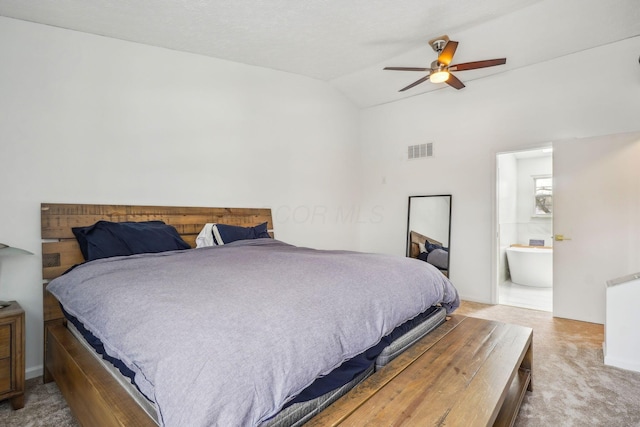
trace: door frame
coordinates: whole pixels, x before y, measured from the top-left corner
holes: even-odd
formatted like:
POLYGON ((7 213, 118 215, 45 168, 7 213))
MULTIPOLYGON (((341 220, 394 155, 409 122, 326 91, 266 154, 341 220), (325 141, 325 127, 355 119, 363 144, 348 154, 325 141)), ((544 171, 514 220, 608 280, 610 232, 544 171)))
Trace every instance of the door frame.
POLYGON ((492 199, 492 216, 491 239, 492 243, 491 258, 491 291, 490 296, 491 300, 491 304, 499 304, 499 278, 500 246, 499 223, 499 181, 498 156, 506 154, 513 154, 544 149, 549 148, 553 149, 553 141, 538 144, 525 146, 515 149, 500 150, 493 153, 492 182, 493 182, 491 195, 492 199))

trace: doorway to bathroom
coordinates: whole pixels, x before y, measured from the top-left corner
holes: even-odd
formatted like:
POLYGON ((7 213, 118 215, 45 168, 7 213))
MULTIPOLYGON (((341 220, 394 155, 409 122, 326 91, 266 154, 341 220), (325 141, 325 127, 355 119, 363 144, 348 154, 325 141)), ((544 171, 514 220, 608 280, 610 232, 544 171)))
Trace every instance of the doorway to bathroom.
POLYGON ((552 147, 497 154, 496 162, 497 168, 497 241, 498 255, 497 259, 498 303, 543 311, 553 311, 553 181, 552 147))

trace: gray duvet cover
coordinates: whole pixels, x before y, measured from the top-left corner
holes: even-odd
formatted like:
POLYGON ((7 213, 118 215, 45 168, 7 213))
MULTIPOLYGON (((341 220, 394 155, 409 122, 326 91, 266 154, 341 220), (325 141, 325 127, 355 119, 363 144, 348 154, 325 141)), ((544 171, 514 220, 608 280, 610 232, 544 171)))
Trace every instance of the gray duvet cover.
POLYGON ((254 426, 276 414, 284 404, 320 376, 325 375, 343 362, 372 346, 396 327, 434 304, 441 304, 451 313, 459 304, 457 292, 448 279, 428 263, 405 257, 338 251, 323 251, 292 246, 273 239, 258 239, 199 249, 103 259, 83 264, 51 282, 46 288, 58 298, 62 305, 104 343, 106 352, 123 361, 135 374, 135 381, 142 392, 155 402, 161 424, 167 426, 254 426))

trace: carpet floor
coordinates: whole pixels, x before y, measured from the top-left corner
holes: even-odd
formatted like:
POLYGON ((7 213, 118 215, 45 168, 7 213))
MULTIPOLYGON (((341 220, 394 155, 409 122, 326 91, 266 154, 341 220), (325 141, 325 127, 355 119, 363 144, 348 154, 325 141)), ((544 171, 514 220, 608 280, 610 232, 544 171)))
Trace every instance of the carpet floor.
POLYGON ((457 313, 465 315, 527 326, 533 328, 533 391, 526 394, 515 425, 519 427, 541 427, 552 426, 573 427, 596 426, 640 426, 640 373, 621 369, 605 365, 602 346, 604 339, 604 325, 595 324, 552 317, 552 313, 500 305, 489 305, 464 302, 457 313))
POLYGON ((43 384, 42 377, 38 377, 26 381, 25 388, 25 405, 23 409, 13 411, 8 400, 0 403, 0 426, 7 427, 79 427, 58 388, 54 382, 43 384))
MULTIPOLYGON (((501 305, 488 305, 468 302, 464 302, 456 313, 464 315, 517 324, 533 328, 533 390, 526 395, 515 425, 519 427, 529 427, 640 426, 640 373, 620 369, 604 365, 602 346, 605 328, 601 325, 556 318, 551 313, 501 305)), ((26 381, 25 408, 13 412, 8 401, 0 402, 0 427, 34 427, 39 426, 78 427, 55 383, 42 384, 41 377, 26 381)))

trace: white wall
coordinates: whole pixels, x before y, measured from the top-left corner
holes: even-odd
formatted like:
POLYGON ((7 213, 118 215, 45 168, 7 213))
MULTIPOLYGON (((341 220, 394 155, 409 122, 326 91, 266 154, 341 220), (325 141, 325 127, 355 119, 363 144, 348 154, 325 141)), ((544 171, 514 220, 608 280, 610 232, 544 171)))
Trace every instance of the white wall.
POLYGON ((272 207, 277 239, 318 248, 353 249, 357 246, 355 224, 359 219, 359 192, 357 111, 345 98, 323 82, 275 71, 0 17, 0 241, 30 250, 37 255, 3 260, 0 282, 0 299, 17 299, 27 311, 27 376, 37 375, 41 366, 42 323, 39 210, 40 202, 257 207, 272 207))
POLYGON ((451 193, 453 197, 451 257, 451 277, 463 298, 490 303, 495 296, 495 287, 492 283, 492 265, 495 235, 495 153, 542 146, 553 140, 636 131, 640 128, 637 117, 640 110, 640 68, 638 64, 640 37, 630 39, 527 67, 468 82, 466 89, 456 91, 448 87, 408 99, 364 110, 361 115, 363 210, 376 206, 383 215, 379 224, 362 224, 360 228, 360 250, 404 254, 406 199, 409 195, 451 193), (406 146, 433 141, 435 157, 422 162, 406 161, 406 146), (607 79, 599 79, 596 72, 601 66, 603 58, 616 58, 616 63, 607 79))

